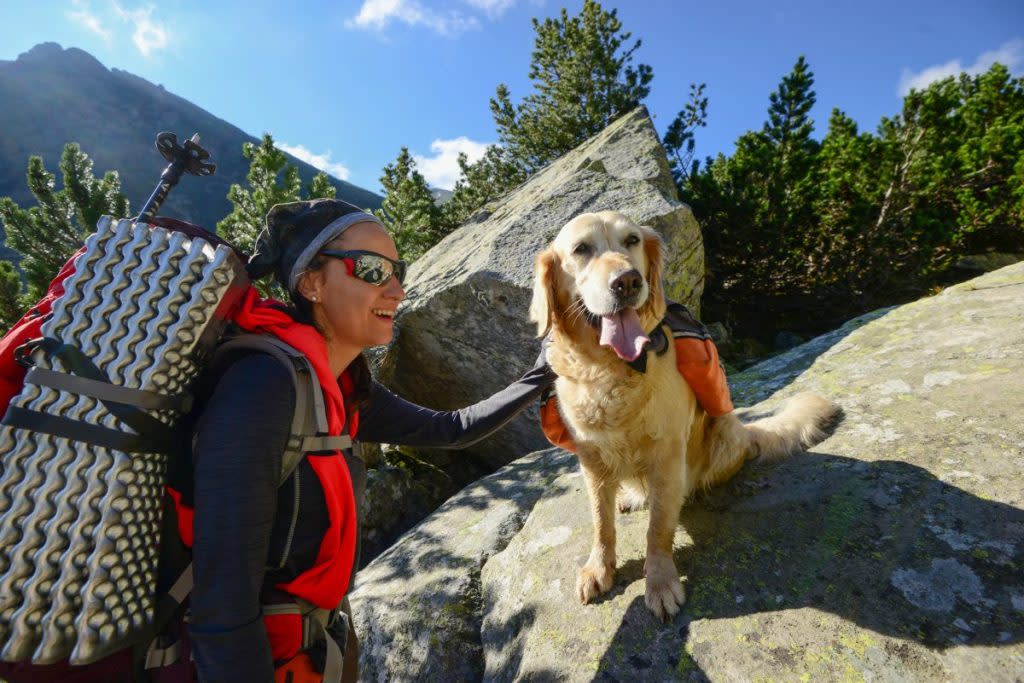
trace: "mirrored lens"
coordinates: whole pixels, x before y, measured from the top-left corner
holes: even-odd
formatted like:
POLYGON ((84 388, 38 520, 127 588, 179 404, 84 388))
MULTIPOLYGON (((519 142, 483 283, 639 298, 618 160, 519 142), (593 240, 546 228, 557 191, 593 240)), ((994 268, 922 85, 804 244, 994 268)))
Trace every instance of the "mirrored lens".
POLYGON ((385 283, 394 273, 394 266, 388 261, 381 257, 365 254, 355 258, 354 275, 368 283, 379 286, 385 283))

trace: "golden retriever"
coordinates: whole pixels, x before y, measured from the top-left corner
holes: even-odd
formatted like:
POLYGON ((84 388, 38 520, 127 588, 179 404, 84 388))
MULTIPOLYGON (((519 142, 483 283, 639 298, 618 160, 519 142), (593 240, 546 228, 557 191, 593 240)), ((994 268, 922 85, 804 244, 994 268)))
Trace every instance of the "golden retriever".
POLYGON ((671 619, 686 599, 673 558, 673 539, 683 501, 697 488, 724 482, 734 475, 748 458, 778 456, 804 449, 824 439, 826 427, 840 416, 839 407, 815 394, 798 394, 779 414, 744 426, 733 412, 718 418, 708 417, 677 370, 674 354, 648 354, 646 372, 638 372, 625 363, 642 354, 647 332, 659 325, 667 311, 661 279, 663 241, 651 228, 637 225, 620 213, 608 211, 580 215, 563 227, 550 247, 537 255, 530 318, 537 324, 538 336, 550 335, 547 351, 549 363, 558 376, 555 386, 562 418, 573 437, 591 502, 594 532, 591 556, 577 574, 576 593, 584 604, 612 588, 616 561, 615 504, 623 511, 649 503, 650 515, 647 542, 645 602, 659 619, 671 619))

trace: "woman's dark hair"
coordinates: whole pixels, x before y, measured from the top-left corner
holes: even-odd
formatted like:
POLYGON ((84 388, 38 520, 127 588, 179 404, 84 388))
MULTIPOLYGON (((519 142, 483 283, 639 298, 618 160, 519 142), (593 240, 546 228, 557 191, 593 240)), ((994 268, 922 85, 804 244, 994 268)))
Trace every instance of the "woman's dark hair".
MULTIPOLYGON (((351 398, 358 409, 364 408, 368 403, 372 388, 372 376, 367 359, 363 353, 359 353, 346 369, 353 383, 353 393, 351 398)), ((324 331, 315 319, 312 303, 297 291, 290 291, 285 287, 290 305, 281 306, 281 310, 287 314, 298 323, 309 325, 315 328, 323 335, 324 331)), ((323 267, 325 260, 318 254, 310 262, 307 271, 315 271, 323 267)))

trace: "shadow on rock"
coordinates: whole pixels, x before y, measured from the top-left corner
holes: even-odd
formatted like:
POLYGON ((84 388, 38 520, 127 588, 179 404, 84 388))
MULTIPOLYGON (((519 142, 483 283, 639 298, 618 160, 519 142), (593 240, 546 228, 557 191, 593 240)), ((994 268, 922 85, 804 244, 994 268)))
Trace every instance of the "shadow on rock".
MULTIPOLYGON (((596 680, 707 680, 708 663, 720 675, 722 660, 735 650, 725 639, 745 642, 746 670, 793 672, 794 662, 812 656, 791 643, 783 647, 766 641, 779 628, 795 634, 816 629, 813 613, 825 612, 883 637, 880 657, 902 664, 921 675, 928 665, 907 661, 918 656, 912 644, 940 654, 953 647, 1006 646, 1024 641, 1024 557, 1019 546, 1024 535, 1024 511, 974 495, 941 480, 920 467, 897 461, 866 462, 840 456, 811 453, 779 464, 752 467, 724 487, 702 495, 685 507, 680 520, 695 543, 676 550, 676 564, 686 577, 688 598, 681 614, 670 624, 658 624, 639 597, 630 604, 599 666, 596 680), (696 627, 713 625, 714 621, 757 615, 748 632, 729 630, 730 639, 715 634, 698 642, 689 634, 696 627)), ((613 592, 637 578, 643 567, 624 566, 613 592)))
MULTIPOLYGON (((480 680, 484 675, 485 661, 481 638, 482 603, 480 573, 488 558, 501 551, 520 530, 536 501, 543 495, 564 493, 564 486, 556 483, 575 463, 556 448, 531 454, 462 490, 360 572, 351 598, 356 629, 362 639, 360 668, 366 678, 388 680, 480 680)), ((525 613, 516 617, 516 628, 532 624, 533 614, 525 613)), ((519 659, 513 643, 508 655, 519 659)))

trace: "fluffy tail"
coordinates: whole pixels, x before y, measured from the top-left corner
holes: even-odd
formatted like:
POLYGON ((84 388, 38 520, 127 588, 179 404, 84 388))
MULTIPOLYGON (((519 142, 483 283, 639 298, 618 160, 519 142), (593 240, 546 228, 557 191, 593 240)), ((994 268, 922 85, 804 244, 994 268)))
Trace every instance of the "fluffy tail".
POLYGON ((691 461, 691 470, 697 474, 695 481, 701 486, 708 487, 723 483, 736 474, 746 460, 757 458, 777 459, 813 447, 829 436, 842 417, 842 409, 836 404, 816 394, 802 393, 793 397, 775 414, 748 424, 741 423, 734 413, 710 420, 706 431, 700 429, 702 444, 691 443, 689 452, 694 453, 706 448, 706 457, 691 461))
POLYGON ((773 459, 783 457, 812 447, 828 437, 842 418, 842 409, 836 404, 814 393, 806 392, 795 395, 775 415, 744 425, 750 439, 747 459, 760 458, 773 459))

